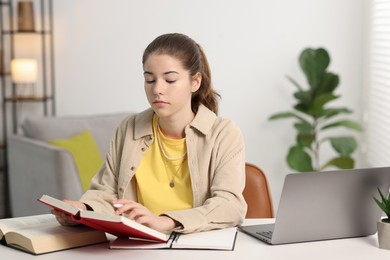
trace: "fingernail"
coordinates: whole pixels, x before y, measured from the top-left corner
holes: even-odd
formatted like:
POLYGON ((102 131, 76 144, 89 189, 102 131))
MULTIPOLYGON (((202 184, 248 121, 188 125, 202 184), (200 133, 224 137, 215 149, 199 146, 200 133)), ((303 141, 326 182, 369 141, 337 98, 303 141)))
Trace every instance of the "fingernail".
POLYGON ((124 205, 119 203, 115 203, 112 205, 116 208, 119 208, 123 206, 124 205))

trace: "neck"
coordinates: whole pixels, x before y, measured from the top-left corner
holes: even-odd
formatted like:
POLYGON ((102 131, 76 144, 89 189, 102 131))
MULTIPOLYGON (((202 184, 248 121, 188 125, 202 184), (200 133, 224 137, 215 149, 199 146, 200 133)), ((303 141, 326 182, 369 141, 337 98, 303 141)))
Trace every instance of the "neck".
POLYGON ((172 119, 170 118, 159 118, 158 124, 159 124, 160 129, 166 137, 174 139, 180 139, 185 137, 185 128, 193 119, 195 115, 191 114, 192 115, 187 118, 172 119))

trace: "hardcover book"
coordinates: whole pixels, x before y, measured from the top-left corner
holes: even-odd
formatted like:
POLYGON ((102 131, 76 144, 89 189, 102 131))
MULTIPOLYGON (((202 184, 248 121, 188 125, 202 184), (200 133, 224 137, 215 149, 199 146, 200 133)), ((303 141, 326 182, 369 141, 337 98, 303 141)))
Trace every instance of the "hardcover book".
POLYGON ((2 243, 8 246, 17 248, 32 254, 41 254, 99 243, 106 242, 108 241, 105 233, 85 226, 61 226, 57 221, 54 215, 49 214, 4 219, 0 219, 0 238, 2 243))
POLYGON ((72 219, 77 222, 98 230, 106 232, 119 237, 130 237, 164 242, 168 241, 170 234, 166 234, 153 229, 129 219, 123 216, 119 216, 111 214, 98 213, 93 211, 87 211, 81 210, 60 200, 54 198, 44 194, 38 201, 50 206, 55 209, 71 215, 72 219))

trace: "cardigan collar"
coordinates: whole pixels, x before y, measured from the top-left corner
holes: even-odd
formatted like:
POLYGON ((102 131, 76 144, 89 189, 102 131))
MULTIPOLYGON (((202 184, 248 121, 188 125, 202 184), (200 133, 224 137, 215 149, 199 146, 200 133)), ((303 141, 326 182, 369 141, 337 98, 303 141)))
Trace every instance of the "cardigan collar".
POLYGON ((211 129, 215 122, 217 118, 216 114, 209 109, 205 106, 201 104, 198 109, 198 111, 193 120, 189 125, 194 128, 196 129, 204 135, 207 135, 208 133, 211 129))

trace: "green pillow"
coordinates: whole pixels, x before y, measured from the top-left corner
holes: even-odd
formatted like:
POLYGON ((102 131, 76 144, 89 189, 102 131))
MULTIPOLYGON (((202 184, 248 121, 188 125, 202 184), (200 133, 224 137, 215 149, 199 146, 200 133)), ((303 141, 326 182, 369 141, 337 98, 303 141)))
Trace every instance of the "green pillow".
POLYGON ((89 131, 85 130, 79 134, 67 139, 60 139, 52 140, 48 141, 49 143, 63 148, 67 150, 72 156, 75 162, 80 178, 83 189, 85 191, 89 188, 90 182, 92 178, 97 172, 100 168, 103 163, 103 160, 99 152, 98 146, 89 131))

